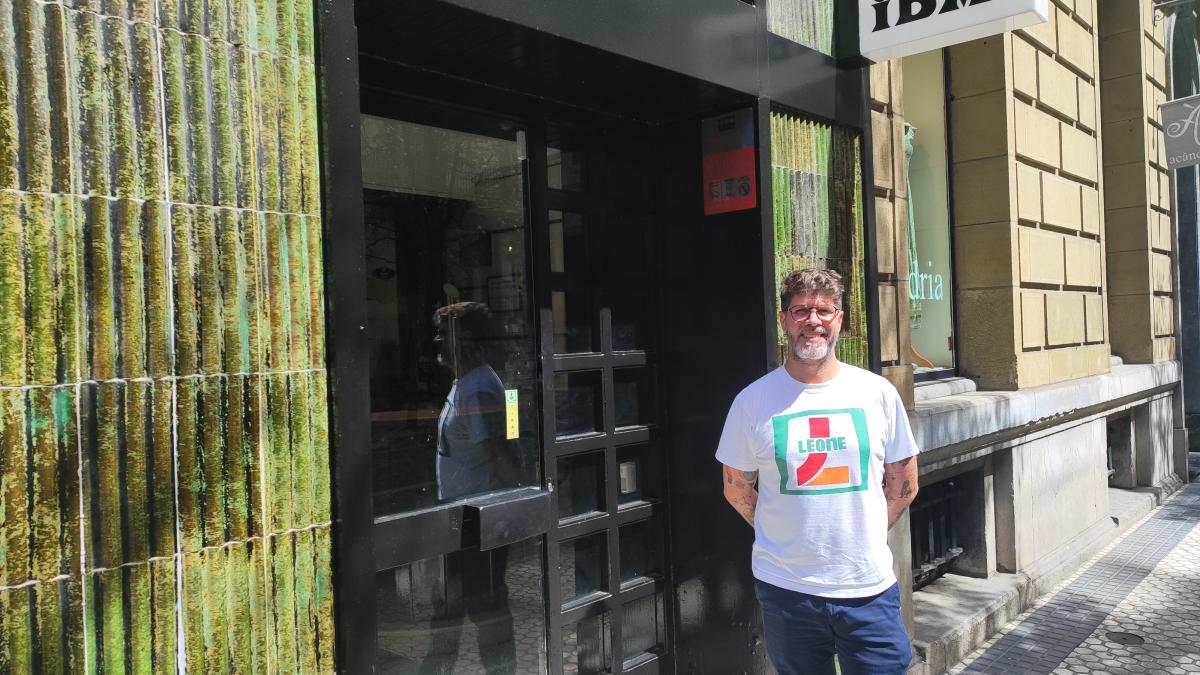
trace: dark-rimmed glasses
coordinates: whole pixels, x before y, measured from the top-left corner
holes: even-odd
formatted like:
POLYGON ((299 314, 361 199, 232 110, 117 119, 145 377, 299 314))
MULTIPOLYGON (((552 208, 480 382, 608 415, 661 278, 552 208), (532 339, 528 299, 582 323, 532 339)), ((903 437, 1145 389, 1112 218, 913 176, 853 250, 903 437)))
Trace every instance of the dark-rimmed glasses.
POLYGON ((832 320, 841 309, 830 305, 819 305, 810 307, 801 305, 797 305, 787 308, 786 312, 791 319, 796 322, 801 322, 807 320, 814 311, 820 321, 826 322, 832 320))

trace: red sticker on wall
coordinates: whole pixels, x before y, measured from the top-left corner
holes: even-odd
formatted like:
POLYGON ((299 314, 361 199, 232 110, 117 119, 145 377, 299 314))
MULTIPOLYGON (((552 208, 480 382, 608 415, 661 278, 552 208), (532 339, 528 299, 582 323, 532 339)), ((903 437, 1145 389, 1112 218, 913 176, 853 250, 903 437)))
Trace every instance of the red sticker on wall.
POLYGON ((704 214, 709 215, 756 208, 757 203, 756 158, 752 110, 747 108, 724 115, 705 119, 702 123, 704 214))

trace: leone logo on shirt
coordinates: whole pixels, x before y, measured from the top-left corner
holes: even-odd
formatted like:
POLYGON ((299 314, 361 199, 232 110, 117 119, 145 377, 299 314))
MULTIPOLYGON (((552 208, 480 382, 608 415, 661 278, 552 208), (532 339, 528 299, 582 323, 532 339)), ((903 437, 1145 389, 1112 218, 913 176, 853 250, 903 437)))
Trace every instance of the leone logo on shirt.
POLYGON ((776 461, 780 472, 780 493, 792 495, 832 494, 866 490, 870 449, 865 414, 861 408, 850 409, 810 411, 772 417, 776 461))

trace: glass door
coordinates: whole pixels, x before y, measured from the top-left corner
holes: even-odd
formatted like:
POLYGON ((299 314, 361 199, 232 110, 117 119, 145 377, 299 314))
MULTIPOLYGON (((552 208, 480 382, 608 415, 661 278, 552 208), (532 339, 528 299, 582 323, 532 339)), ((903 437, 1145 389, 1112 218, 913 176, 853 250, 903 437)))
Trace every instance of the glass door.
MULTIPOLYGON (((404 674, 441 673, 503 675, 542 673, 547 671, 544 536, 550 522, 550 494, 543 489, 537 341, 530 283, 525 131, 514 122, 437 110, 428 124, 369 114, 362 117, 372 461, 377 615, 377 672, 404 674)), ((421 111, 418 103, 396 106, 407 114, 421 111)))

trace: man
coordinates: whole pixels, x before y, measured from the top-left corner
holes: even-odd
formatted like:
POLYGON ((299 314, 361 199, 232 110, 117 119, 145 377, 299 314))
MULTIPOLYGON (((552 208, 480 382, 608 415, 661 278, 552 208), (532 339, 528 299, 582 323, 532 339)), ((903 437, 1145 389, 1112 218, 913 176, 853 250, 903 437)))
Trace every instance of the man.
POLYGON ((725 498, 755 529, 752 566, 762 611, 768 655, 780 675, 834 673, 835 653, 843 675, 905 673, 911 658, 911 647, 901 619, 898 589, 886 533, 917 495, 917 451, 901 398, 891 384, 877 375, 838 361, 834 350, 844 318, 842 278, 834 271, 809 269, 790 274, 782 281, 780 325, 789 342, 786 363, 745 388, 733 401, 715 456, 723 465, 725 498))

